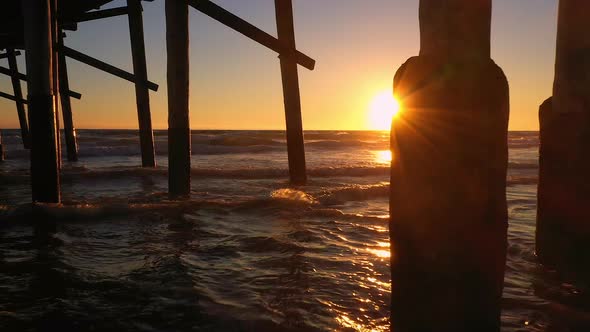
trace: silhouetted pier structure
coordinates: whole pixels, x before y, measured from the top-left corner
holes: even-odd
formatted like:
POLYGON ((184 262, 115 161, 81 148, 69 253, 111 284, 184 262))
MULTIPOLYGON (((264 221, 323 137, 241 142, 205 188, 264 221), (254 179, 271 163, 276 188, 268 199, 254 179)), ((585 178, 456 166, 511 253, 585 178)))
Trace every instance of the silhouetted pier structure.
MULTIPOLYGON (((78 161, 78 146, 70 97, 81 99, 81 94, 70 90, 66 58, 72 59, 133 83, 135 88, 142 162, 142 167, 155 167, 156 163, 149 96, 149 91, 158 91, 158 84, 149 81, 144 38, 141 0, 127 0, 126 6, 114 8, 100 9, 113 0, 9 0, 0 4, 0 50, 5 50, 0 56, 8 59, 9 68, 0 67, 0 73, 11 77, 13 93, 0 92, 0 97, 15 101, 24 146, 31 149, 31 174, 32 198, 33 202, 60 203, 60 184, 61 156, 59 103, 61 106, 68 161, 78 161), (133 65, 132 73, 66 46, 64 39, 66 30, 75 31, 78 23, 109 18, 115 16, 128 16, 133 65), (19 71, 16 58, 25 49, 26 75, 19 71), (29 95, 24 99, 20 81, 26 81, 29 95)), ((306 184, 306 172, 297 64, 313 70, 316 61, 295 49, 292 5, 291 0, 275 0, 278 31, 277 39, 208 0, 166 0, 168 109, 169 117, 169 191, 172 196, 185 196, 190 194, 190 160, 191 156, 189 114, 189 52, 188 9, 192 7, 280 54, 280 60, 284 94, 290 179, 293 184, 306 184)))
MULTIPOLYGON (((420 54, 408 60, 396 73, 393 85, 405 108, 392 126, 392 152, 390 218, 392 290, 392 328, 397 331, 499 331, 501 299, 506 255, 507 208, 506 203, 507 131, 509 108, 509 92, 506 76, 490 57, 491 0, 420 0, 420 54)), ((158 85, 148 80, 140 0, 128 0, 124 8, 99 9, 111 0, 9 0, 0 4, 0 58, 8 58, 9 68, 0 67, 0 73, 11 77, 13 94, 0 92, 0 96, 15 101, 24 145, 31 148, 31 181, 33 202, 60 203, 60 171, 58 97, 61 101, 68 160, 77 161, 76 135, 69 97, 80 98, 80 94, 70 90, 65 58, 69 57, 131 82, 135 85, 143 167, 156 167, 148 91, 158 91, 158 85), (77 23, 121 15, 128 15, 133 62, 133 74, 65 46, 63 30, 75 30, 77 23), (21 49, 25 50, 27 66, 26 75, 19 72, 16 59, 21 49), (20 80, 28 83, 28 97, 23 98, 20 80)), ((586 264, 590 255, 590 181, 588 149, 590 145, 590 3, 586 0, 560 0, 555 86, 552 97, 541 106, 541 147, 537 248, 541 261, 549 263, 586 264)), ((190 195, 189 48, 189 6, 194 8, 280 54, 286 118, 290 177, 292 184, 304 184, 306 178, 297 64, 313 70, 315 61, 295 49, 292 0, 275 0, 278 38, 273 37, 208 0, 165 0, 167 43, 167 74, 169 129, 169 193, 174 197, 190 195)))

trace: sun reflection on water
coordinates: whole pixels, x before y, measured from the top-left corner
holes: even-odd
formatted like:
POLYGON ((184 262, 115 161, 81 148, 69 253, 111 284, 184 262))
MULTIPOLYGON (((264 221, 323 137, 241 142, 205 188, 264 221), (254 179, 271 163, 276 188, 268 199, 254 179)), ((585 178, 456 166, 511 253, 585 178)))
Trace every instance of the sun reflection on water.
POLYGON ((367 327, 351 318, 345 315, 341 315, 335 318, 342 327, 356 331, 363 332, 384 332, 389 330, 388 326, 380 326, 371 328, 367 327))
POLYGON ((379 163, 380 164, 387 164, 391 163, 392 159, 392 154, 390 150, 383 150, 379 151, 375 151, 374 153, 375 157, 375 162, 379 163))
POLYGON ((391 255, 389 250, 373 249, 367 249, 367 251, 376 256, 380 258, 389 258, 390 256, 391 255))

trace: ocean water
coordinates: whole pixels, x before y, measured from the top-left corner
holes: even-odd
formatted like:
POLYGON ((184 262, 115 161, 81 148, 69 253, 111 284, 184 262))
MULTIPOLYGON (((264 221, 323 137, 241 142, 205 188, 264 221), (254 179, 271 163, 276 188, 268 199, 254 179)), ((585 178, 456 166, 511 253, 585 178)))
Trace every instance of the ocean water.
MULTIPOLYGON (((107 130, 79 130, 80 163, 64 162, 62 184, 64 207, 46 209, 47 217, 58 221, 54 233, 33 228, 23 207, 30 199, 27 152, 21 148, 18 131, 4 130, 3 135, 7 159, 0 166, 0 331, 112 331, 388 331, 389 323, 390 278, 389 274, 388 209, 389 134, 384 132, 330 131, 309 131, 305 133, 310 183, 302 188, 287 185, 287 157, 283 131, 192 131, 192 193, 190 201, 174 202, 167 199, 166 132, 155 131, 158 168, 141 169, 137 131, 107 130)), ((503 331, 590 331, 588 287, 537 264, 534 249, 538 144, 537 132, 511 132, 509 136, 510 158, 507 193, 509 208, 509 245, 502 318, 503 331)))

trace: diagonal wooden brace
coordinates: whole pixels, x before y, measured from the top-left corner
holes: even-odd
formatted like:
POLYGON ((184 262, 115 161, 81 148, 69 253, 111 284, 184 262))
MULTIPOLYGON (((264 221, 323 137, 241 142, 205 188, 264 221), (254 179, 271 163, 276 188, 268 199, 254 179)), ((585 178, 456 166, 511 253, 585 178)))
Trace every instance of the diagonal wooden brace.
POLYGON ((315 66, 315 60, 304 54, 286 45, 271 35, 265 32, 239 17, 212 2, 208 0, 189 0, 189 5, 201 12, 255 41, 278 53, 283 56, 293 56, 296 62, 309 70, 313 70, 315 66))

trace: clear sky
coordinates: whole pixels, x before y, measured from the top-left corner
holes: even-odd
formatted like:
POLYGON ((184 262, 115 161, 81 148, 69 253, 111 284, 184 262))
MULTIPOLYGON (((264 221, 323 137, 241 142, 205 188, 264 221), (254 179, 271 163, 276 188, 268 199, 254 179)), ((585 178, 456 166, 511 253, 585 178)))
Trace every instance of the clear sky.
MULTIPOLYGON (((419 54, 418 0, 293 0, 297 48, 317 61, 314 72, 299 66, 304 129, 372 129, 368 114, 372 100, 385 90, 391 89, 393 74, 407 58, 419 54)), ((190 13, 191 99, 190 104, 191 128, 196 129, 284 129, 284 118, 279 61, 275 53, 191 8, 190 13)), ((511 93, 510 130, 538 130, 538 105, 551 94, 554 70, 557 0, 494 0, 492 39, 492 57, 504 70, 509 80, 511 93)), ((71 89, 83 93, 82 101, 73 100, 75 126, 79 128, 138 128, 133 84, 99 71, 70 59, 68 63, 71 89)), ((65 44, 127 70, 132 70, 127 17, 116 17, 94 22, 79 23, 78 31, 68 33, 65 44)), ((163 0, 144 3, 144 20, 149 78, 160 85, 159 91, 151 94, 153 128, 167 129, 165 26, 163 0)), ((214 0, 218 4, 276 37, 274 0, 214 0)), ((0 128, 17 128, 18 123, 14 102, 0 99, 0 128)), ((1 76, 0 91, 13 93, 8 77, 1 76)), ((117 0, 108 7, 123 6, 125 1, 117 0)), ((19 59, 20 69, 24 72, 24 60, 19 59)), ((7 66, 6 60, 0 60, 0 65, 7 66)))

